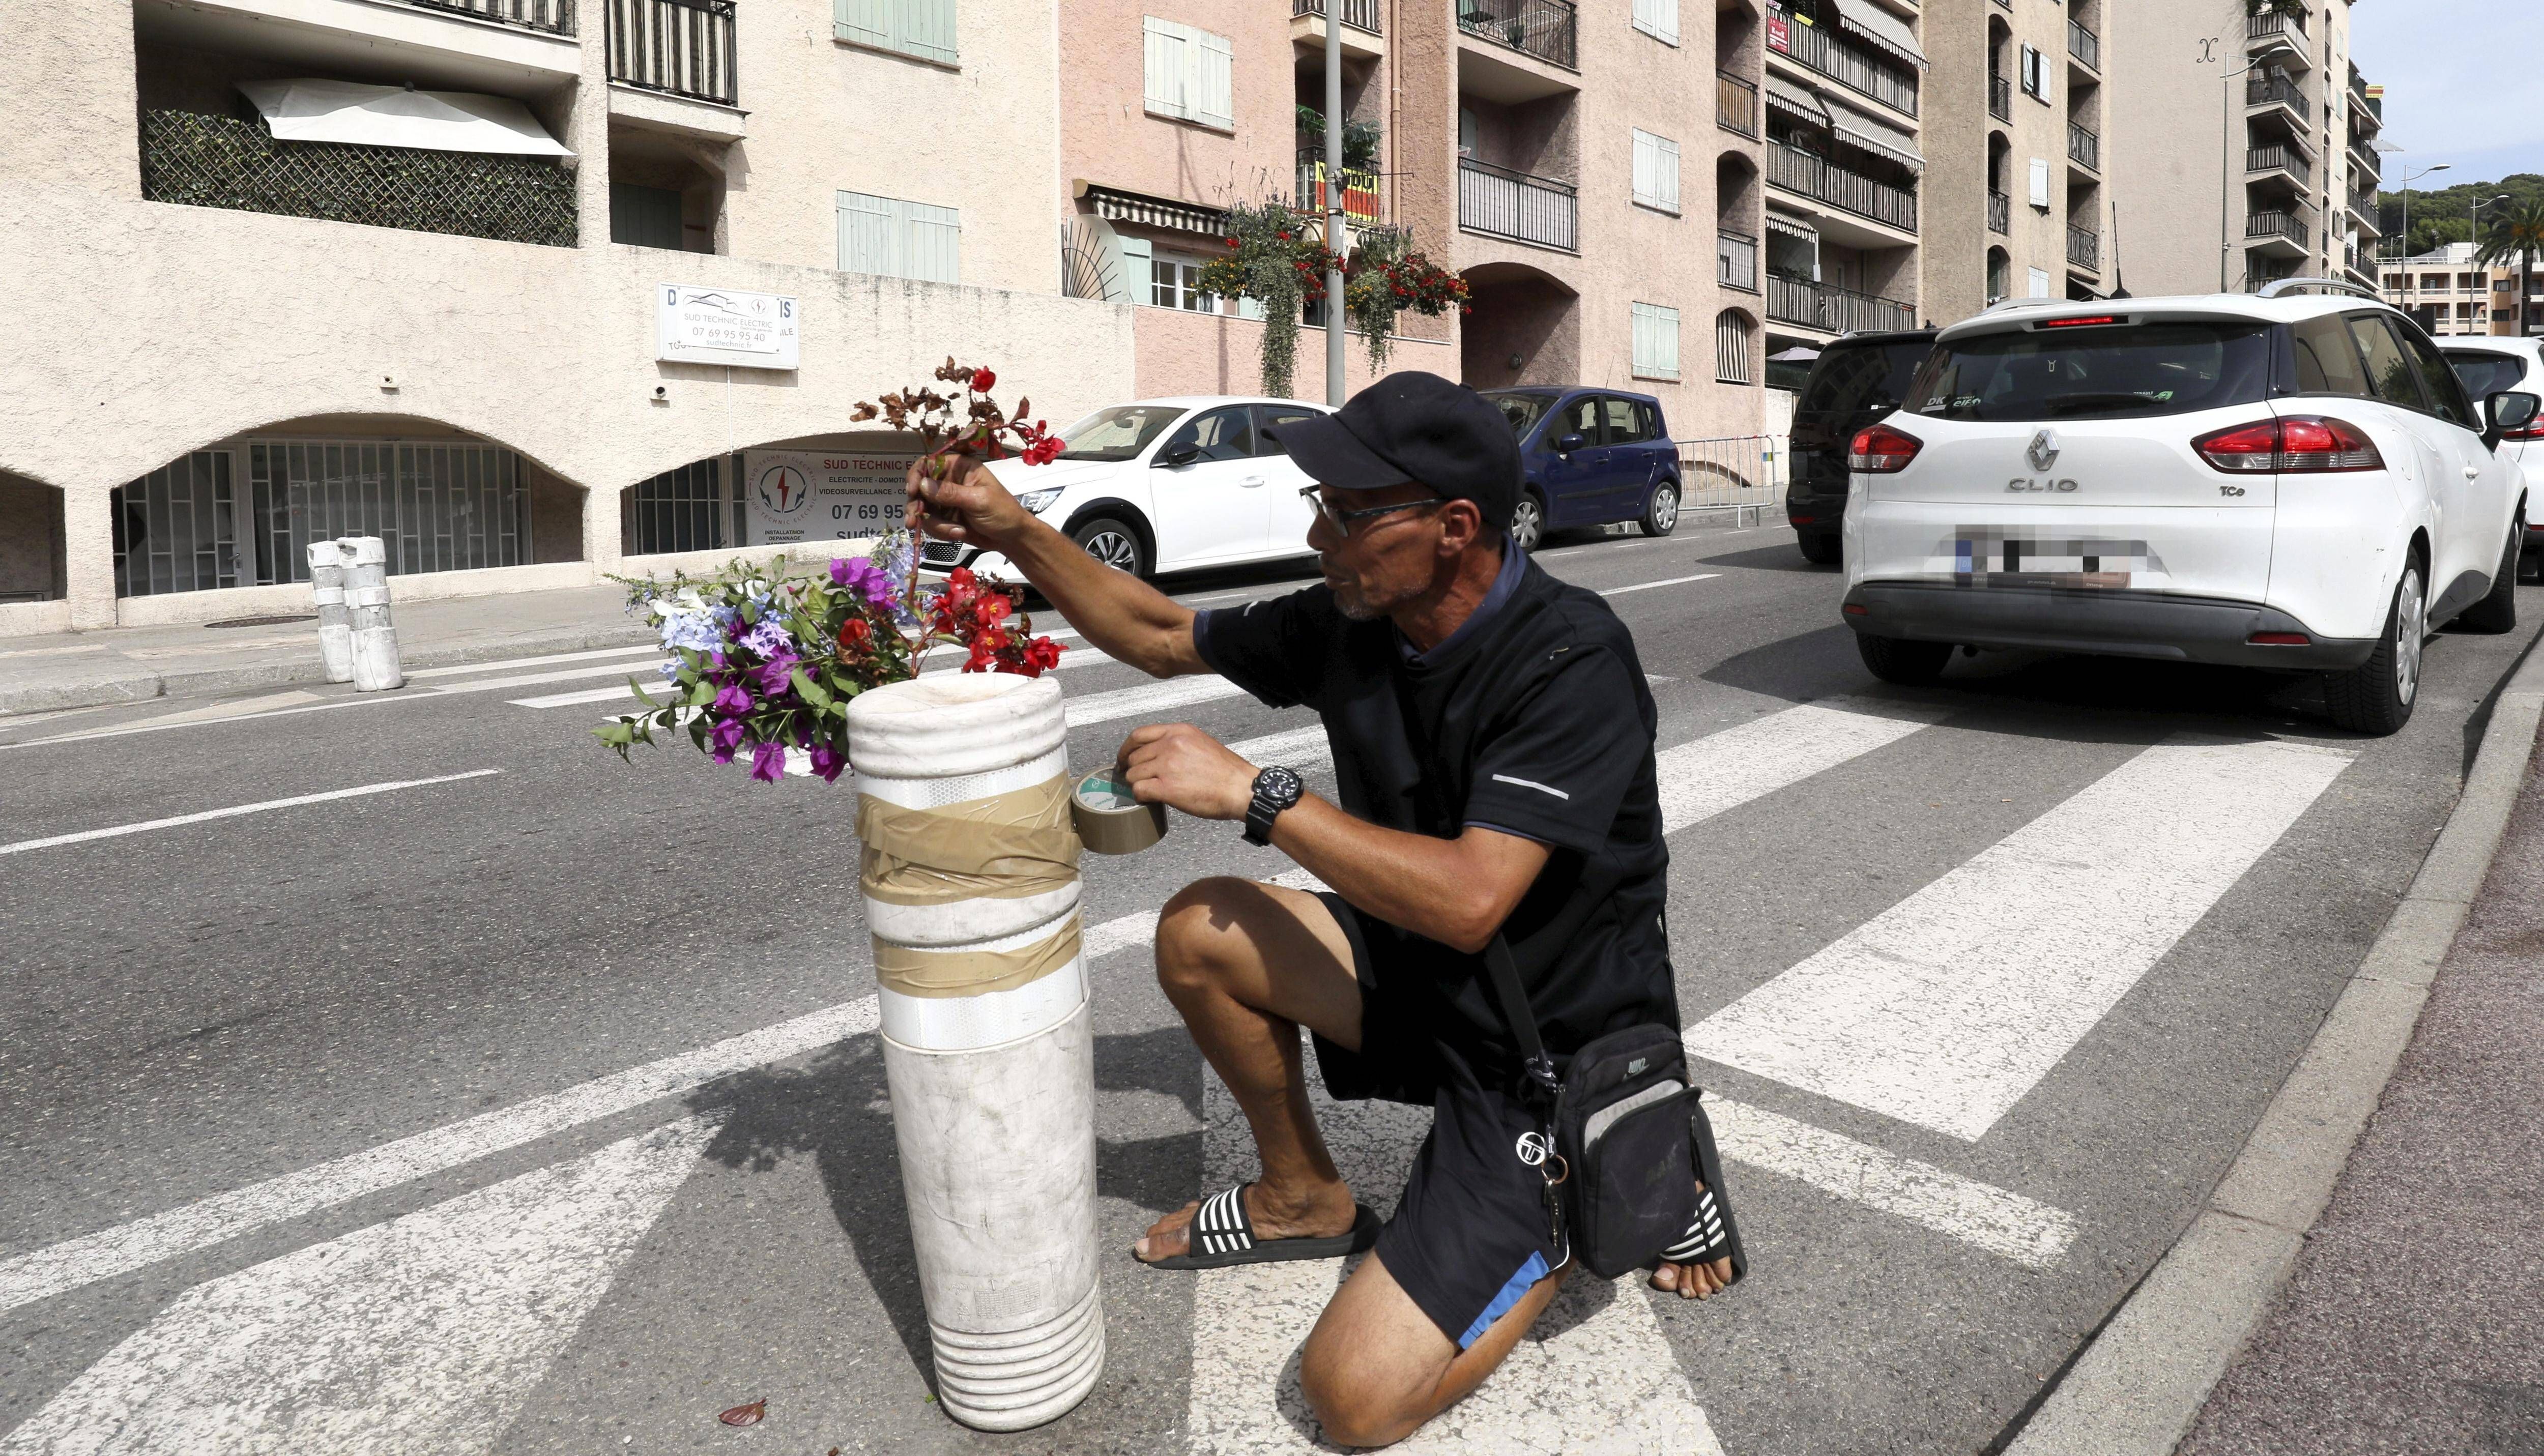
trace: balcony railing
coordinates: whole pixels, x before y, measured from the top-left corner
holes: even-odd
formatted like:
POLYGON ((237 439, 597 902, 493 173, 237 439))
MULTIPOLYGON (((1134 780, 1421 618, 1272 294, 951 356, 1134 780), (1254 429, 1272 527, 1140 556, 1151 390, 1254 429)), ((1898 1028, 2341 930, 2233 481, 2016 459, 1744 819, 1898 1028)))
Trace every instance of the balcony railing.
POLYGON ((613 82, 732 106, 738 104, 735 36, 737 0, 605 0, 605 22, 609 77, 613 82))
POLYGON ((2312 120, 2312 114, 2308 100, 2292 80, 2284 76, 2258 76, 2249 77, 2247 89, 2248 108, 2276 104, 2286 106, 2304 119, 2312 120))
POLYGON ((1538 177, 1468 158, 1459 159, 1459 225, 1467 230, 1568 251, 1577 251, 1577 196, 1573 185, 1538 177))
POLYGON ((1717 235, 1717 280, 1721 285, 1751 292, 1758 291, 1758 242, 1756 237, 1728 229, 1720 229, 1717 235))
POLYGON ((2068 45, 2071 56, 2095 71, 2100 71, 2100 43, 2098 35, 2071 17, 2068 22, 2068 45))
POLYGON ((2067 257, 2069 264, 2088 268, 2100 269, 2100 235, 2098 231, 2071 225, 2067 229, 2067 257))
MULTIPOLYGON (((1381 215, 1381 177, 1377 171, 1347 167, 1342 168, 1342 207, 1348 217, 1375 222, 1381 215)), ((1321 149, 1301 149, 1298 154, 1298 194, 1301 208, 1322 215, 1329 205, 1325 190, 1326 162, 1321 149)))
POLYGON ((2075 121, 2069 121, 2067 129, 2068 156, 2091 170, 2100 172, 2099 134, 2075 121))
POLYGON ((1913 309, 1906 304, 1804 278, 1772 272, 1767 274, 1766 309, 1769 319, 1828 333, 1907 330, 1915 327, 1913 309))
POLYGON ((571 0, 404 0, 408 4, 421 8, 452 12, 498 23, 567 36, 575 35, 575 11, 571 0))
POLYGON ((1907 231, 1917 230, 1917 198, 1915 192, 1869 179, 1798 148, 1772 142, 1766 147, 1769 183, 1907 231))
POLYGON ((1576 68, 1576 10, 1569 0, 1458 0, 1458 24, 1465 33, 1511 47, 1566 68, 1576 68))
MULTIPOLYGON (((1339 0, 1340 19, 1343 25, 1375 35, 1383 35, 1381 0, 1339 0)), ((1326 0, 1293 0, 1293 17, 1323 16, 1326 12, 1326 0)))
POLYGON ((1717 121, 1722 127, 1754 139, 1759 136, 1759 94, 1756 86, 1744 79, 1725 72, 1717 72, 1717 121))
POLYGON ((1991 189, 1987 193, 1987 225, 1990 232, 1998 234, 2010 234, 2011 194, 1991 189))
POLYGON ((2002 74, 1992 72, 1988 78, 1988 108, 1990 115, 2000 120, 2011 120, 2013 85, 2010 78, 2002 74))
POLYGON ((2272 238, 2285 238, 2302 247, 2310 245, 2311 235, 2308 225, 2302 218, 2283 212, 2262 212, 2248 215, 2247 238, 2254 240, 2272 238))
POLYGON ((2247 172, 2254 173, 2276 171, 2287 171, 2301 182, 2311 182, 2311 164, 2304 155, 2286 144, 2280 143, 2248 149, 2247 172))
POLYGON ((1914 75, 1875 58, 1875 53, 1834 34, 1832 26, 1788 26, 1789 47, 1784 51, 1800 64, 1831 77, 1847 87, 1913 116, 1918 114, 1918 81, 1914 75))
POLYGON ((2275 12, 2270 14, 2249 17, 2247 28, 2248 41, 2287 36, 2292 33, 2300 37, 2306 35, 2307 23, 2303 13, 2275 12))

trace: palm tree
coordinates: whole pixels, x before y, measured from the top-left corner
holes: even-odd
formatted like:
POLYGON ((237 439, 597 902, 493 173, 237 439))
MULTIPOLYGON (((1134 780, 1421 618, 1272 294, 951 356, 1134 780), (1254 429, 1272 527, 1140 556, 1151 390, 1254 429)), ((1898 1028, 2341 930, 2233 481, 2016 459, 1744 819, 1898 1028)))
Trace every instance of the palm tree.
POLYGON ((2529 198, 2506 205, 2487 230, 2477 254, 2478 261, 2492 266, 2514 256, 2517 261, 2520 274, 2514 335, 2521 337, 2527 335, 2526 318, 2533 281, 2533 268, 2537 255, 2544 252, 2544 198, 2529 198))

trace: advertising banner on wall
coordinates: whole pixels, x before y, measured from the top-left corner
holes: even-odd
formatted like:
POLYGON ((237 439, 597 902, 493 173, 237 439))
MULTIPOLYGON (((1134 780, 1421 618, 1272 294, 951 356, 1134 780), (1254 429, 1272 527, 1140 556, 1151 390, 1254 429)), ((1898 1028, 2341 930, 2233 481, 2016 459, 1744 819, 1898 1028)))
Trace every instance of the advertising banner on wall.
POLYGON ((789 370, 799 368, 797 302, 795 297, 666 283, 656 289, 658 360, 789 370))
POLYGON ((743 481, 747 546, 869 537, 897 527, 902 521, 906 473, 916 451, 745 451, 743 481))

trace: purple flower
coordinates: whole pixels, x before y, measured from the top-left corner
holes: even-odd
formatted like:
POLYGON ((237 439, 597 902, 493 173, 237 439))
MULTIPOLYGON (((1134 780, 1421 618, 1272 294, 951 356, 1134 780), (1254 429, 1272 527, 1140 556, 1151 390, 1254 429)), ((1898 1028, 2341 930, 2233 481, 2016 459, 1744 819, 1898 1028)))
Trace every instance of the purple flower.
POLYGON ((790 651, 782 651, 757 668, 751 669, 762 694, 773 698, 788 694, 791 690, 790 676, 799 659, 790 651))
POLYGON ((792 646, 792 638, 781 624, 773 619, 764 619, 739 637, 739 644, 763 657, 774 657, 789 651, 792 646))
POLYGON ((729 764, 733 759, 747 734, 744 725, 737 719, 727 719, 718 723, 709 732, 708 739, 711 756, 718 764, 729 764))
POLYGON ((755 706, 753 698, 739 680, 727 682, 713 699, 712 708, 717 714, 728 719, 747 713, 755 706))
POLYGON ((774 784, 783 776, 786 750, 780 742, 763 742, 755 747, 751 775, 755 780, 774 784))
POLYGON ((817 742, 810 750, 810 768, 827 783, 834 783, 846 766, 846 759, 827 742, 817 742))

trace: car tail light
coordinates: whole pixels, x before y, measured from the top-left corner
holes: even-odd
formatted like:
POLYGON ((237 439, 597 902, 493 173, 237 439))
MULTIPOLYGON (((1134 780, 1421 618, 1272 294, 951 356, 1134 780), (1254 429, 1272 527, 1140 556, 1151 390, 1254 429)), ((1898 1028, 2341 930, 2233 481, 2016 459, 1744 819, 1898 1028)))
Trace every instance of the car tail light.
POLYGON ((2247 641, 2252 645, 2270 646, 2311 646, 2311 638, 2305 633, 2266 631, 2252 633, 2247 641))
POLYGON ((1921 440, 1885 425, 1876 424, 1858 431, 1850 446, 1849 467, 1852 471, 1876 474, 1895 473, 1905 468, 1923 447, 1921 440))
POLYGON ((2373 443, 2355 425, 2332 417, 2291 416, 2218 431, 2194 440, 2193 447, 2212 467, 2227 473, 2333 473, 2383 470, 2385 464, 2373 443))
POLYGON ((2501 438, 2510 441, 2527 441, 2544 440, 2544 419, 2523 428, 2504 430, 2501 438))
POLYGON ((1789 515, 1789 524, 1797 526, 1815 523, 1817 517, 1805 515, 1789 515))

